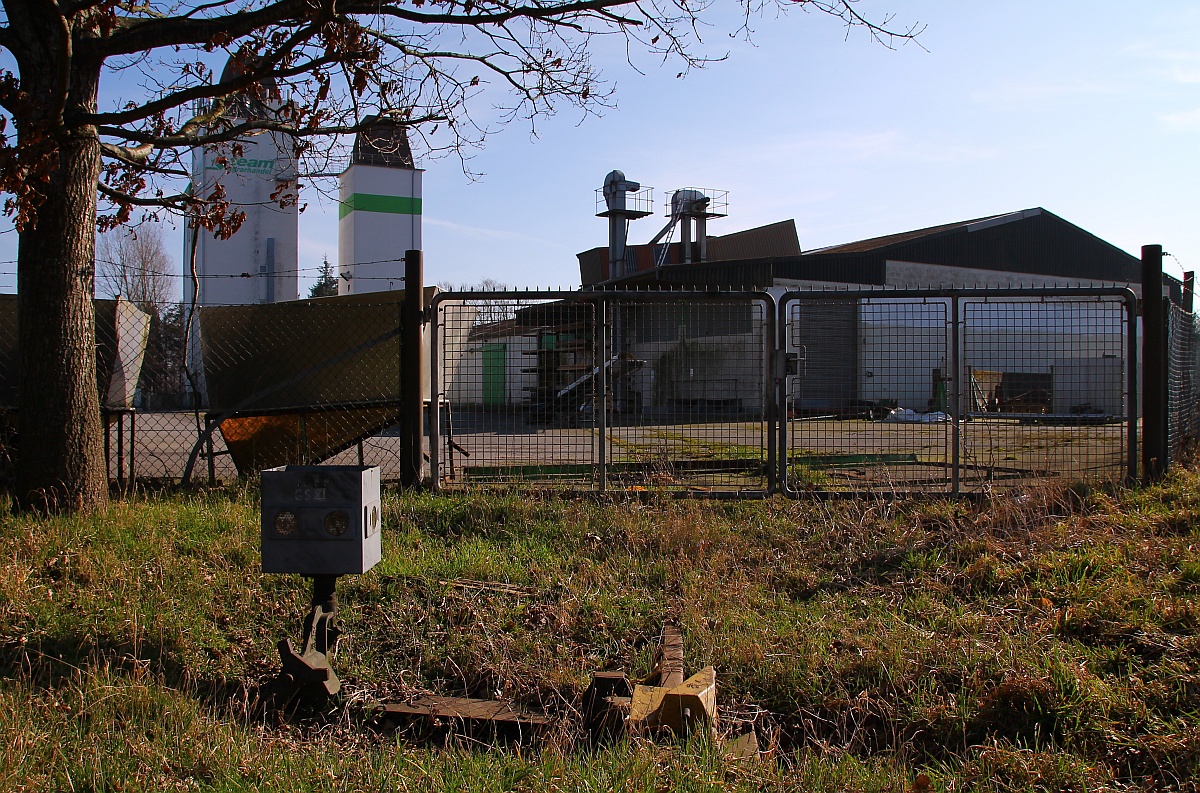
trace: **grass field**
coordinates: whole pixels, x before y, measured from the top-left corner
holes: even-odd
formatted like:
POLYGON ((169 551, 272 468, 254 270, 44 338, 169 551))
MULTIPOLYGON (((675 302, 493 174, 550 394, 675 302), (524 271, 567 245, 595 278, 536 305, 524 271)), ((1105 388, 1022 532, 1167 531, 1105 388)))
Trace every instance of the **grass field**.
POLYGON ((286 715, 257 708, 253 693, 273 672, 277 639, 297 635, 308 592, 303 578, 259 574, 257 507, 253 486, 181 496, 142 496, 87 519, 0 518, 0 790, 630 790, 1198 790, 1200 759, 1200 473, 1180 472, 1159 488, 1109 493, 1048 488, 994 497, 992 501, 604 502, 510 494, 386 495, 384 561, 367 576, 342 579, 339 590, 345 629, 335 664, 345 682, 343 695, 323 708, 286 715), (621 668, 645 676, 663 620, 676 620, 683 629, 689 668, 715 664, 726 725, 755 720, 780 748, 769 762, 734 762, 709 740, 671 746, 638 740, 593 748, 580 736, 576 706, 592 669, 621 668), (377 732, 370 725, 372 702, 429 693, 507 698, 550 713, 556 728, 540 745, 494 749, 454 737, 431 745, 377 732), (476 582, 512 584, 501 593, 476 582))

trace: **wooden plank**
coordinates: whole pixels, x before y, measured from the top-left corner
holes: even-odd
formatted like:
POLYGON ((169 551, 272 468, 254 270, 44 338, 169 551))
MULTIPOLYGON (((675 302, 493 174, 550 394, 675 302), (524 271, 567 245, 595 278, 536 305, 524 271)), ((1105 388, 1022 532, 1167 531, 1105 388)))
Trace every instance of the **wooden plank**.
POLYGON ((384 705, 383 713, 385 717, 419 718, 426 717, 446 718, 471 722, 487 722, 501 724, 518 724, 536 726, 544 726, 550 722, 547 717, 518 710, 508 703, 499 701, 452 697, 427 696, 418 699, 410 704, 393 703, 384 705))
POLYGON ((658 667, 659 675, 658 685, 670 689, 674 688, 684 683, 684 654, 682 634, 676 626, 664 626, 658 667))

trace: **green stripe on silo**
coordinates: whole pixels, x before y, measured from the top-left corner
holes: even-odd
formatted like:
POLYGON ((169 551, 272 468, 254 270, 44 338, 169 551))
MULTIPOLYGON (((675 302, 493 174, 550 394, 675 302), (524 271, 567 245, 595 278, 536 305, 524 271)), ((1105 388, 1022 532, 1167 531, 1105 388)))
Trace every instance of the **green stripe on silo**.
POLYGON ((360 211, 395 214, 421 215, 421 198, 399 196, 395 196, 361 193, 354 193, 345 201, 339 203, 339 218, 344 217, 353 211, 360 211))

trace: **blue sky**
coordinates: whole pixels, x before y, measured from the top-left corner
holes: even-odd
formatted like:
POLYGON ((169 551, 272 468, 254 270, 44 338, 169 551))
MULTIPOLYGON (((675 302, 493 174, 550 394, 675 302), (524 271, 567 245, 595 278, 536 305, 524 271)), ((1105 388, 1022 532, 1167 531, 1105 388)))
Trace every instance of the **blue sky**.
MULTIPOLYGON (((804 249, 1040 205, 1137 256, 1141 244, 1160 243, 1172 254, 1167 270, 1200 269, 1200 225, 1196 218, 1200 161, 1200 3, 1162 0, 1152 3, 1009 0, 861 0, 858 10, 875 18, 894 11, 897 24, 923 23, 922 43, 888 50, 814 12, 758 20, 753 46, 713 32, 705 45, 728 60, 682 78, 642 57, 640 76, 604 47, 597 53, 608 79, 616 84, 618 108, 584 119, 569 110, 539 125, 536 138, 518 124, 506 128, 471 159, 470 168, 484 175, 473 182, 453 158, 425 163, 424 235, 427 281, 472 283, 486 277, 517 286, 577 286, 576 252, 605 243, 606 222, 594 216, 594 191, 611 168, 656 189, 659 206, 666 191, 687 185, 729 190, 729 217, 709 223, 710 234, 720 234, 794 217, 804 249)), ((300 266, 316 268, 324 254, 336 260, 336 212, 332 202, 309 189, 301 225, 300 266)), ((646 242, 664 222, 655 216, 633 224, 631 241, 646 242)), ((0 260, 15 260, 15 234, 0 234, 0 260)), ((0 266, 0 291, 11 291, 15 283, 11 264, 0 266)), ((172 255, 179 260, 180 234, 168 234, 172 255)))

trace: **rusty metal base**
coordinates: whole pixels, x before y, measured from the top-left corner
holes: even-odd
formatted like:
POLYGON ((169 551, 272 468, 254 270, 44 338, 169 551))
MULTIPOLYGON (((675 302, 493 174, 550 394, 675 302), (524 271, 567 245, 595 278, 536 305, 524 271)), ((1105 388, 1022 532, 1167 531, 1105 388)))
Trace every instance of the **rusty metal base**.
POLYGON ((285 705, 302 696, 332 696, 340 691, 341 683, 330 664, 330 657, 341 633, 336 624, 336 576, 314 576, 312 610, 304 620, 303 651, 297 651, 290 639, 282 639, 278 645, 282 669, 271 685, 271 695, 277 704, 285 705))

